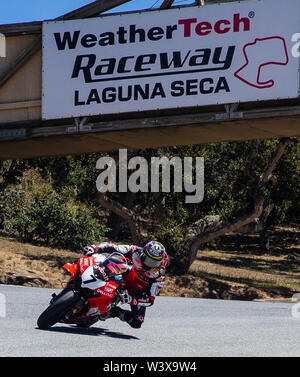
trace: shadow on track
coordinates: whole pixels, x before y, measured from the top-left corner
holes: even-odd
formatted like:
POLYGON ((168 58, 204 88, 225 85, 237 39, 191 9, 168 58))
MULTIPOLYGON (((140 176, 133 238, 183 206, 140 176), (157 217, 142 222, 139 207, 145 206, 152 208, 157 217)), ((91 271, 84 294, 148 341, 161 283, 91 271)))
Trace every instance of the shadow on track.
MULTIPOLYGON (((72 327, 54 326, 47 330, 43 330, 41 331, 62 332, 70 334, 82 335, 97 336, 102 335, 114 338, 125 339, 133 339, 140 340, 137 337, 117 332, 110 331, 106 329, 93 327, 91 328, 72 327)), ((40 330, 40 329, 36 327, 36 329, 40 330)))

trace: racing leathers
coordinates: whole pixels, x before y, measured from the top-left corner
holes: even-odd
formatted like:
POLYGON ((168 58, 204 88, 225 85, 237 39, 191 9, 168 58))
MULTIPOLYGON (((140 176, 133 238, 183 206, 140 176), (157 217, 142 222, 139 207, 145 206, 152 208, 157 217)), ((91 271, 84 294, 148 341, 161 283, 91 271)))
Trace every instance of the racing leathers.
POLYGON ((140 258, 143 253, 143 248, 135 245, 118 245, 108 242, 97 245, 92 245, 83 249, 83 253, 88 256, 98 253, 105 253, 120 252, 127 258, 132 261, 133 266, 130 272, 128 273, 123 282, 123 288, 126 288, 132 299, 130 303, 131 311, 122 309, 117 306, 112 309, 110 315, 112 317, 118 317, 122 320, 127 322, 132 328, 140 328, 144 320, 147 306, 153 305, 155 298, 160 292, 164 284, 166 267, 168 257, 166 252, 160 268, 153 268, 146 270, 143 269, 142 263, 140 258))

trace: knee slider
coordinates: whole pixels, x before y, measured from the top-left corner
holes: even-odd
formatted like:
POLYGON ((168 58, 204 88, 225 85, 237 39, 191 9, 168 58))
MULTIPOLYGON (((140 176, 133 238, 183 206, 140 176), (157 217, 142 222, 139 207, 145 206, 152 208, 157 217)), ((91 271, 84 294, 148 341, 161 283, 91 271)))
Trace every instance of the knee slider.
POLYGON ((133 328, 140 328, 143 322, 138 319, 140 318, 137 318, 130 313, 126 313, 124 318, 127 323, 133 328))
POLYGON ((142 322, 139 322, 141 321, 134 319, 136 320, 132 320, 131 323, 129 323, 132 328, 137 328, 135 329, 140 328, 141 328, 142 324, 142 322))

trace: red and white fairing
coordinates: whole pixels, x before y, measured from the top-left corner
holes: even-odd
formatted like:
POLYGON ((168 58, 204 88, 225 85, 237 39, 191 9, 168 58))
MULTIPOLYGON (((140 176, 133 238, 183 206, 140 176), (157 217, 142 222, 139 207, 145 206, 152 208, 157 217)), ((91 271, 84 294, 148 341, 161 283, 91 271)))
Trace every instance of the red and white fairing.
POLYGON ((79 259, 77 263, 70 264, 69 262, 62 267, 70 272, 72 276, 71 279, 74 278, 78 270, 79 270, 82 279, 81 288, 87 288, 101 295, 100 296, 91 298, 88 299, 91 308, 99 309, 100 314, 105 314, 107 311, 119 285, 113 281, 108 278, 106 280, 104 268, 102 272, 103 280, 102 280, 95 276, 94 272, 94 268, 98 268, 101 269, 101 266, 95 265, 95 262, 99 261, 104 256, 96 255, 98 256, 83 257, 79 259))

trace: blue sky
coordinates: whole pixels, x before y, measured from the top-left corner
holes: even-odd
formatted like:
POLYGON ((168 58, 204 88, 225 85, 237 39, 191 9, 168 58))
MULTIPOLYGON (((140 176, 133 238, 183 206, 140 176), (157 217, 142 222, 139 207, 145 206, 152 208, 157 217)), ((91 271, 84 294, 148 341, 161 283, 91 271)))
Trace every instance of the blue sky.
MULTIPOLYGON (((4 24, 22 22, 38 21, 48 19, 52 19, 73 10, 92 2, 94 0, 1 0, 0 24, 4 24)), ((118 11, 119 12, 159 7, 163 0, 133 0, 128 3, 120 6, 114 9, 114 12, 118 11)), ((175 0, 175 5, 182 5, 192 3, 192 0, 175 0)))

